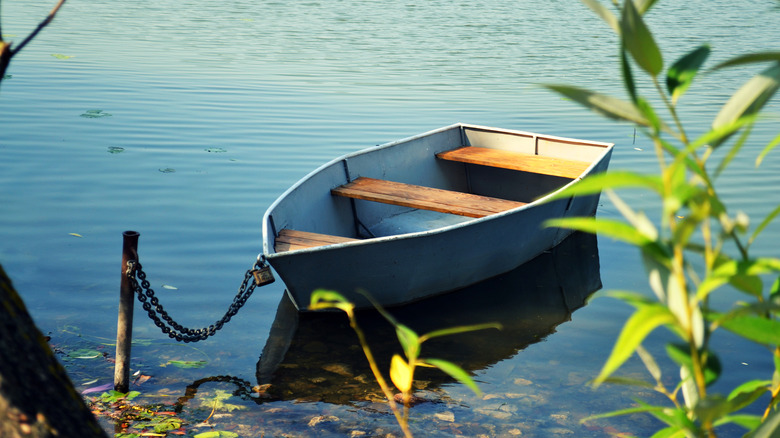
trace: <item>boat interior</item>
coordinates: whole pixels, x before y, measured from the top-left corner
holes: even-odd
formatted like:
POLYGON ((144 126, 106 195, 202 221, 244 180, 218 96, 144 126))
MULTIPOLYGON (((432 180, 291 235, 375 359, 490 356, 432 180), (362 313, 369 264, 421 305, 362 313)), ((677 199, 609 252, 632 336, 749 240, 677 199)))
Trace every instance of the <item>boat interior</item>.
MULTIPOLYGON (((299 194, 308 193, 319 207, 303 217, 320 219, 315 221, 299 220, 300 224, 292 223, 290 215, 278 214, 286 210, 276 207, 271 218, 274 234, 274 249, 276 253, 434 229, 492 215, 523 206, 562 187, 583 174, 604 152, 607 144, 544 136, 530 133, 486 129, 477 127, 458 126, 442 131, 383 146, 371 151, 352 154, 330 163, 311 175, 286 196, 300 199, 299 194), (318 190, 326 196, 312 194, 312 184, 318 185, 318 190)), ((301 217, 300 206, 295 212, 301 217)))

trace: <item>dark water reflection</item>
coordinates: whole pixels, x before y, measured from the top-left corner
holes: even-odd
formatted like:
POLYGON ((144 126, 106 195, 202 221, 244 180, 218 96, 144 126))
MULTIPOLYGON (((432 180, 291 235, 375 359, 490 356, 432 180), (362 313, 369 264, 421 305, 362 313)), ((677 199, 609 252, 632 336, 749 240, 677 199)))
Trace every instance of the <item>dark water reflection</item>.
MULTIPOLYGON (((557 247, 510 272, 461 290, 389 310, 393 317, 419 334, 454 326, 496 322, 502 324, 503 330, 490 329, 432 339, 423 344, 421 357, 441 358, 453 362, 472 373, 514 356, 521 350, 555 332, 557 326, 569 320, 573 311, 583 306, 587 298, 601 286, 596 238, 592 235, 573 234, 557 247)), ((367 394, 374 395, 377 389, 362 351, 357 344, 357 337, 342 312, 311 312, 298 314, 286 294, 280 304, 266 345, 257 364, 257 379, 260 384, 271 383, 270 394, 275 398, 347 403, 366 399, 367 394)), ((392 326, 377 311, 362 311, 356 317, 381 368, 386 370, 393 353, 402 354, 392 326)), ((423 381, 425 389, 430 391, 453 380, 437 370, 418 368, 417 378, 423 381)))

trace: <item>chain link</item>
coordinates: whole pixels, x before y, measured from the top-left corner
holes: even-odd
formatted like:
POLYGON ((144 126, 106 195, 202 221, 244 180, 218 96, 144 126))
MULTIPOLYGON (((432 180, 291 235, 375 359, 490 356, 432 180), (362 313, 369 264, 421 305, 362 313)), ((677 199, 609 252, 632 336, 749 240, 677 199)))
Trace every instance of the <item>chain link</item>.
POLYGON ((247 271, 236 296, 223 317, 210 326, 198 329, 187 328, 176 322, 161 305, 143 271, 140 262, 132 260, 128 261, 126 274, 130 281, 131 287, 149 316, 164 334, 177 341, 186 343, 204 340, 213 335, 225 325, 244 306, 258 284, 252 280, 255 272, 265 267, 265 262, 262 257, 258 257, 258 261, 254 264, 253 268, 247 271))

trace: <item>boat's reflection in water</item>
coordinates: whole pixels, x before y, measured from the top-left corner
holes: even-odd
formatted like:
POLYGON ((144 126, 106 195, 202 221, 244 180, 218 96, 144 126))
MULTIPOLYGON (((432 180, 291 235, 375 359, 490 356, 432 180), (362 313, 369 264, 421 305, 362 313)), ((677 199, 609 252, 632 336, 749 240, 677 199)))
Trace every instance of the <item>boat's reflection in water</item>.
MULTIPOLYGON (((423 344, 421 356, 448 360, 473 373, 515 355, 521 350, 553 333, 558 325, 569 320, 573 311, 583 306, 590 295, 601 287, 596 239, 594 235, 575 233, 554 249, 508 273, 460 290, 389 310, 394 317, 420 334, 447 327, 498 321, 504 328, 500 330, 490 329, 432 339, 423 344)), ((265 396, 277 400, 304 400, 345 403, 371 399, 380 394, 354 332, 349 326, 346 316, 340 312, 321 312, 297 313, 287 296, 281 301, 266 345, 257 364, 257 379, 259 384, 271 384, 265 396)), ((387 371, 392 353, 401 353, 394 329, 376 311, 364 311, 357 314, 358 321, 383 372, 387 371)), ((453 380, 437 370, 419 368, 415 377, 428 391, 453 380)))

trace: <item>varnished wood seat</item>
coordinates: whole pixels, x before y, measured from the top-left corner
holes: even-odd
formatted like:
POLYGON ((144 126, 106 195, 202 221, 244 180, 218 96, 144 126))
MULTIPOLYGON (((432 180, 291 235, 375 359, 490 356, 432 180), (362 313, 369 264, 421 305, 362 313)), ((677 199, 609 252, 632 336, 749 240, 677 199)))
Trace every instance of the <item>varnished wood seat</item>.
POLYGON ((573 179, 578 177, 588 168, 591 163, 573 160, 527 154, 488 148, 470 146, 440 153, 436 155, 439 159, 481 165, 562 177, 573 179))
POLYGON ((464 193, 371 178, 361 177, 351 182, 333 189, 330 192, 335 195, 408 207, 478 218, 501 212, 525 205, 526 203, 464 193))
POLYGON ((331 235, 287 229, 282 229, 279 233, 275 240, 274 246, 275 252, 281 252, 341 243, 359 240, 357 239, 331 235))

